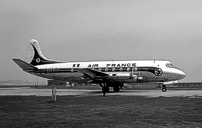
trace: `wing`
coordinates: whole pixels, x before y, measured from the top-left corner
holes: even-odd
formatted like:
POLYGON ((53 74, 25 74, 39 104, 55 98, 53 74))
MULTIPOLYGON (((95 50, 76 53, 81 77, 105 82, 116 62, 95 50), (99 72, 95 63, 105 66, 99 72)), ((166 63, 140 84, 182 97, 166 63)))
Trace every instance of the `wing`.
POLYGON ((101 77, 105 77, 109 76, 109 74, 102 72, 98 70, 92 69, 78 69, 78 71, 82 73, 88 77, 92 78, 101 77))

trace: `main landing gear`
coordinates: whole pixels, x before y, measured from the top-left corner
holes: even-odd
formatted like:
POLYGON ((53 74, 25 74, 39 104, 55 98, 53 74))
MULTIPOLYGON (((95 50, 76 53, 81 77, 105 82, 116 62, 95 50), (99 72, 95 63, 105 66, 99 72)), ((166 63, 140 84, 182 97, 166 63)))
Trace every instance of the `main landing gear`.
POLYGON ((118 86, 114 86, 113 88, 114 92, 119 92, 120 91, 120 87, 118 86))
POLYGON ((109 92, 109 87, 113 87, 114 92, 119 92, 120 90, 121 88, 122 90, 123 84, 124 83, 114 82, 110 82, 106 83, 100 83, 100 87, 102 87, 103 96, 105 96, 106 92, 109 92))
POLYGON ((167 90, 166 85, 163 84, 162 87, 162 92, 166 92, 167 90))
POLYGON ((106 87, 102 87, 102 92, 109 92, 109 87, 105 86, 106 87))

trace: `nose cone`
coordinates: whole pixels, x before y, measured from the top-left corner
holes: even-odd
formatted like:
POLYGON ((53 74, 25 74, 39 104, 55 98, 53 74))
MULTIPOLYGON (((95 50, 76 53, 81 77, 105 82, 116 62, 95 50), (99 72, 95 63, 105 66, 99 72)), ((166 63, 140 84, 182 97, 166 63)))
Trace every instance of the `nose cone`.
POLYGON ((177 73, 179 77, 179 79, 182 79, 186 77, 185 71, 184 73, 183 71, 178 69, 177 73))
POLYGON ((166 68, 163 70, 166 77, 167 78, 171 81, 178 80, 185 78, 186 76, 185 72, 184 72, 181 70, 177 68, 166 68))

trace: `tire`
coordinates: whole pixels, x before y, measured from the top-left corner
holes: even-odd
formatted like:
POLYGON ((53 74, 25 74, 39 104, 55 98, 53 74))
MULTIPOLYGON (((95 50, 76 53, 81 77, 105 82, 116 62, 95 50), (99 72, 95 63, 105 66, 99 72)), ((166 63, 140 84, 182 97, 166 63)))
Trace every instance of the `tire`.
POLYGON ((162 88, 162 92, 166 92, 168 90, 166 88, 162 88))
POLYGON ((105 87, 102 87, 102 92, 105 93, 105 87))
POLYGON ((109 92, 109 87, 103 87, 102 90, 102 92, 109 92))
POLYGON ((108 92, 109 92, 109 87, 105 87, 105 91, 108 92))
POLYGON ((113 87, 114 92, 119 92, 120 89, 119 86, 114 86, 116 87, 113 87))

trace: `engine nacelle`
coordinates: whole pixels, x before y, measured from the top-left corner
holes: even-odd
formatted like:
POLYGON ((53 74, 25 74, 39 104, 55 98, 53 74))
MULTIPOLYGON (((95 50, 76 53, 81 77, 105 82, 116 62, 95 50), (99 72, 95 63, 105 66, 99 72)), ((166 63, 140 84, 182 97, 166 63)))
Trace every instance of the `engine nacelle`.
POLYGON ((113 78, 116 79, 116 78, 120 80, 120 79, 125 80, 129 80, 135 82, 139 81, 137 80, 141 80, 144 78, 140 76, 137 75, 139 74, 136 74, 132 73, 134 74, 130 73, 116 73, 118 74, 114 74, 110 75, 115 77, 113 78))
POLYGON ((130 72, 129 79, 133 80, 137 80, 138 77, 137 76, 136 74, 135 76, 132 72, 131 74, 130 72))
POLYGON ((121 77, 126 77, 130 78, 130 77, 134 78, 138 76, 137 75, 133 75, 130 73, 118 73, 114 76, 121 77))

